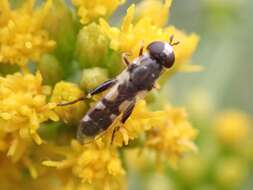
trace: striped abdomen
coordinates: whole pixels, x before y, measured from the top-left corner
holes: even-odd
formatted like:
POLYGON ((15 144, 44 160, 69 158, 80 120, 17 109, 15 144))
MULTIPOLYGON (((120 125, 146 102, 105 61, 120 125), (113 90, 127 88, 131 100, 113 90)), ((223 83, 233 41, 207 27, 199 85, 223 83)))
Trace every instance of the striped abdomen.
POLYGON ((86 136, 91 137, 95 136, 103 131, 104 131, 112 124, 116 117, 120 115, 131 103, 131 102, 135 100, 136 92, 137 94, 137 89, 133 88, 132 84, 125 81, 124 83, 118 84, 112 87, 112 88, 102 99, 102 100, 97 103, 94 108, 91 108, 80 122, 78 129, 78 137, 82 139, 82 136, 86 136))

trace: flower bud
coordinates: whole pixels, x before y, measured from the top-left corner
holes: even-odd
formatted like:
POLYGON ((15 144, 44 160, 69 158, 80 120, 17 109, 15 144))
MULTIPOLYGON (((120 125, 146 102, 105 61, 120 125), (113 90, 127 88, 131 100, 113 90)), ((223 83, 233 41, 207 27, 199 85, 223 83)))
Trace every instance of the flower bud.
POLYGON ((54 84, 62 79, 62 69, 59 62, 55 56, 48 54, 47 54, 43 56, 39 62, 38 67, 38 68, 43 78, 44 83, 47 84, 51 85, 54 84))
POLYGON ((92 23, 87 26, 83 27, 78 34, 76 46, 75 55, 81 66, 86 68, 88 67, 92 67, 102 65, 106 56, 108 52, 108 46, 109 42, 107 38, 102 32, 100 28, 97 24, 93 23, 92 23))
POLYGON ((107 80, 108 80, 108 75, 106 70, 102 68, 97 67, 93 67, 95 68, 85 69, 83 71, 82 76, 80 84, 81 88, 86 90, 90 90, 96 87, 101 84, 107 80))
POLYGON ((52 37, 56 42, 57 46, 54 52, 62 65, 63 63, 66 68, 70 63, 69 62, 71 61, 74 49, 76 39, 77 27, 77 22, 75 21, 69 8, 64 2, 64 0, 54 0, 53 3, 52 7, 45 20, 46 20, 45 24, 47 29, 52 37))

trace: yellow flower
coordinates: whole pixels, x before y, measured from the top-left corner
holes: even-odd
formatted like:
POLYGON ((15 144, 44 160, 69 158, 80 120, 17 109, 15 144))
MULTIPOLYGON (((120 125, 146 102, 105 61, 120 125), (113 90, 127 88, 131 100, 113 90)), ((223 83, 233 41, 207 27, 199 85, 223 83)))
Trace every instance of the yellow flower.
POLYGON ((40 123, 44 122, 50 119, 57 122, 58 118, 53 110, 56 104, 52 103, 47 103, 46 98, 48 94, 48 87, 42 85, 42 79, 40 74, 38 72, 36 75, 28 74, 23 75, 19 73, 15 73, 17 74, 9 75, 6 77, 0 77, 0 133, 1 141, 5 141, 9 143, 8 151, 8 155, 13 157, 17 161, 22 155, 22 153, 25 149, 31 138, 32 137, 37 144, 41 144, 42 141, 37 133, 38 128, 40 127, 40 123))
POLYGON ((241 144, 243 145, 244 140, 248 139, 252 133, 251 126, 252 128, 252 122, 249 116, 243 113, 236 111, 226 111, 226 112, 219 114, 214 123, 214 129, 215 133, 220 141, 226 145, 232 146, 236 146, 241 144))
MULTIPOLYGON (((100 25, 102 29, 109 38, 111 40, 110 45, 112 49, 121 53, 123 52, 127 52, 131 54, 130 59, 132 59, 138 56, 139 51, 142 44, 143 43, 145 47, 151 42, 156 40, 169 41, 170 36, 173 35, 175 36, 176 40, 180 41, 180 45, 175 47, 176 63, 176 70, 189 70, 188 66, 184 66, 188 68, 184 68, 180 65, 188 60, 189 60, 197 45, 198 41, 198 35, 192 34, 189 36, 183 32, 178 30, 174 27, 171 26, 166 28, 161 28, 153 23, 152 19, 144 16, 141 18, 134 24, 133 23, 134 14, 135 10, 135 6, 133 5, 128 8, 126 16, 124 17, 120 30, 116 27, 111 27, 104 19, 100 19, 100 25)), ((194 70, 199 69, 194 67, 194 70)))
POLYGON ((196 138, 197 132, 195 129, 193 129, 187 118, 187 115, 184 109, 180 108, 174 108, 167 106, 165 110, 160 113, 160 123, 154 126, 151 130, 147 132, 147 138, 145 142, 145 146, 157 152, 157 158, 160 159, 164 154, 168 158, 174 167, 178 159, 185 153, 191 151, 196 151, 196 148, 192 141, 196 138))
POLYGON ((141 1, 137 6, 136 11, 136 15, 137 19, 144 17, 147 17, 151 19, 153 23, 152 24, 156 25, 161 27, 167 24, 169 17, 169 9, 172 3, 172 0, 143 0, 145 1, 141 1))
POLYGON ((47 52, 53 48, 55 44, 51 39, 50 41, 47 33, 42 27, 44 20, 43 20, 51 5, 51 0, 47 1, 42 8, 38 8, 37 10, 33 10, 34 4, 34 0, 30 0, 26 1, 21 8, 16 9, 12 10, 8 1, 9 0, 1 0, 0 3, 0 63, 4 63, 17 64, 23 67, 29 59, 35 60, 37 61, 43 53, 47 52))
POLYGON ((125 0, 95 0, 91 1, 83 0, 72 0, 72 2, 77 8, 78 6, 78 11, 77 13, 81 18, 80 22, 83 24, 86 24, 101 17, 107 17, 111 15, 116 9, 119 5, 123 4, 125 0))
MULTIPOLYGON (((84 96, 83 92, 79 89, 77 85, 72 83, 66 82, 61 81, 56 84, 53 91, 51 98, 51 102, 58 103, 56 104, 63 103, 64 103, 75 100, 79 98, 84 96)), ((55 108, 55 110, 59 117, 66 123, 70 123, 74 124, 78 123, 84 114, 87 108, 85 102, 81 101, 74 104, 69 105, 65 106, 59 106, 55 108)))
POLYGON ((121 161, 118 156, 116 149, 112 147, 106 147, 102 146, 98 143, 95 142, 84 145, 80 145, 77 141, 73 140, 71 144, 70 150, 65 152, 66 153, 62 155, 66 157, 63 161, 44 161, 43 164, 50 167, 55 167, 60 170, 69 169, 69 167, 74 175, 82 179, 83 182, 88 183, 93 183, 95 184, 99 182, 105 185, 112 180, 118 181, 121 177, 122 178, 125 172, 121 165, 121 161))

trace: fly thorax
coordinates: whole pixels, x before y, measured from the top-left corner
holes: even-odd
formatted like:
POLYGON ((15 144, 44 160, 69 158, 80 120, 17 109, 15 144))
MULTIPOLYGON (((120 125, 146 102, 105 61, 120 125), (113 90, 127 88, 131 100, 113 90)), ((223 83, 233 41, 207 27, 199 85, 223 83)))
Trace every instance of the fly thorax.
POLYGON ((155 60, 149 59, 142 64, 138 67, 137 67, 131 72, 130 76, 130 80, 133 85, 139 90, 148 90, 152 89, 154 83, 160 75, 162 68, 159 64, 155 63, 155 60))

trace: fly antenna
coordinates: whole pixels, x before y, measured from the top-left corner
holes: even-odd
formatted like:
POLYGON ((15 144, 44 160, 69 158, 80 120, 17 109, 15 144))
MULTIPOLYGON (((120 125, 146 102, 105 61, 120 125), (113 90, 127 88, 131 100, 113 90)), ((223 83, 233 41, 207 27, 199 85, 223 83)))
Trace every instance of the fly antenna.
POLYGON ((174 35, 171 35, 170 38, 169 43, 171 46, 175 46, 179 44, 181 43, 179 41, 173 42, 174 40, 174 35))

